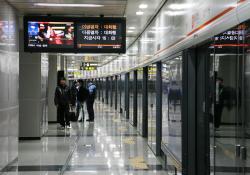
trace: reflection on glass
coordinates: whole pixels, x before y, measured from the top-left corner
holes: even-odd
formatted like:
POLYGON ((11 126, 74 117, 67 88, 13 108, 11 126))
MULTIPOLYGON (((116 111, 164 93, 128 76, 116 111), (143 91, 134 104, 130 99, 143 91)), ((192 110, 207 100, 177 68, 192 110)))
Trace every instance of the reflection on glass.
POLYGON ((130 107, 129 112, 129 120, 131 124, 133 124, 134 118, 133 118, 134 116, 133 111, 134 113, 133 106, 133 99, 134 93, 133 95, 134 91, 134 87, 133 89, 134 81, 134 72, 130 72, 129 77, 129 109, 130 107))
POLYGON ((182 89, 182 57, 180 56, 173 59, 163 62, 162 67, 162 105, 162 110, 163 114, 162 123, 162 141, 163 145, 167 148, 173 157, 181 166, 182 154, 182 141, 181 143, 182 135, 181 136, 182 128, 181 119, 182 89))
POLYGON ((104 87, 103 91, 104 101, 105 105, 107 102, 107 83, 106 78, 103 78, 103 83, 104 87))
MULTIPOLYGON (((248 99, 249 93, 249 48, 249 28, 250 24, 249 22, 245 22, 234 27, 215 36, 213 42, 210 47, 211 54, 210 55, 210 64, 209 62, 210 70, 209 102, 210 130, 210 156, 211 174, 222 174, 240 173, 244 167, 249 167, 249 161, 244 160, 242 150, 250 146, 249 143, 249 131, 248 127, 249 115, 249 103, 248 99), (227 172, 227 168, 231 168, 233 172, 227 172), (224 167, 224 169, 220 169, 219 167, 224 167)), ((245 156, 248 157, 248 152, 245 156)))
POLYGON ((120 89, 121 83, 121 76, 119 75, 117 79, 118 86, 117 89, 118 87, 117 98, 117 109, 120 113, 121 105, 121 87, 120 89))
POLYGON ((156 151, 156 86, 155 88, 156 80, 156 64, 151 64, 153 65, 148 66, 148 143, 151 148, 155 153, 156 151))
POLYGON ((124 112, 125 110, 125 74, 122 74, 121 77, 120 85, 121 99, 121 111, 124 112))
POLYGON ((115 99, 116 91, 116 83, 115 85, 116 82, 115 77, 113 77, 112 82, 112 95, 111 106, 114 107, 115 107, 115 103, 116 103, 115 99))
POLYGON ((3 49, 7 47, 9 40, 9 25, 8 23, 10 22, 2 20, 1 19, 0 17, 0 50, 1 48, 3 49))
POLYGON ((137 78, 137 99, 138 109, 137 107, 138 113, 138 119, 137 128, 140 134, 142 134, 142 114, 143 104, 142 100, 144 99, 142 99, 143 93, 142 95, 143 87, 143 69, 141 68, 142 69, 138 69, 137 72, 138 77, 137 78))

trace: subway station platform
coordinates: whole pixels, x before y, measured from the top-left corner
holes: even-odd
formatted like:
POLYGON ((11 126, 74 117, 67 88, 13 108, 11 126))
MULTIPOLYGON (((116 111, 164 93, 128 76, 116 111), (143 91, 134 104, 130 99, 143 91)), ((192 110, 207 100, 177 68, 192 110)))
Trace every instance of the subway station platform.
MULTIPOLYGON (((149 174, 164 175, 250 175, 250 30, 250 0, 98 0, 0 0, 0 175, 95 175, 145 175, 149 174), (84 100, 87 104, 88 112, 91 116, 94 100, 95 122, 72 122, 69 128, 69 120, 75 121, 84 100), (67 127, 63 130, 58 124, 67 127), (70 117, 67 115, 70 109, 70 117), (72 109, 72 105, 77 107, 72 109)), ((85 120, 89 118, 85 109, 85 120)))
POLYGON ((96 115, 95 122, 86 122, 82 123, 72 122, 72 129, 60 130, 56 124, 49 124, 47 133, 43 136, 41 140, 33 141, 21 141, 19 144, 19 157, 13 165, 5 168, 4 174, 13 175, 51 175, 62 174, 69 175, 73 174, 78 175, 102 174, 113 175, 155 174, 159 175, 166 174, 160 160, 156 158, 150 148, 148 147, 147 140, 141 137, 130 123, 118 113, 113 111, 108 106, 96 101, 95 108, 96 115))

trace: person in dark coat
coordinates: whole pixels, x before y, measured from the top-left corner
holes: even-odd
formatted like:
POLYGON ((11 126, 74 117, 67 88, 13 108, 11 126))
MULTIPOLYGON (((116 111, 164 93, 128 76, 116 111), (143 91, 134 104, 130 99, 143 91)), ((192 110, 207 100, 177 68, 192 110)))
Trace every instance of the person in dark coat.
POLYGON ((87 99, 89 94, 87 89, 85 88, 83 84, 83 80, 78 80, 79 85, 77 94, 77 98, 78 106, 77 111, 78 117, 79 117, 80 111, 81 109, 83 114, 82 117, 83 118, 79 118, 78 119, 79 122, 84 121, 84 110, 83 112, 84 107, 84 103, 85 103, 87 99))
POLYGON ((94 120, 94 109, 93 107, 96 95, 96 86, 91 82, 89 83, 88 84, 88 93, 89 93, 87 101, 87 109, 89 117, 90 118, 86 121, 93 122, 94 120))
POLYGON ((71 92, 70 88, 66 85, 66 79, 61 77, 59 86, 56 88, 55 93, 54 102, 58 109, 57 111, 58 111, 59 122, 62 128, 65 128, 65 124, 68 129, 71 128, 70 123, 69 106, 70 108, 72 98, 71 97, 71 92))

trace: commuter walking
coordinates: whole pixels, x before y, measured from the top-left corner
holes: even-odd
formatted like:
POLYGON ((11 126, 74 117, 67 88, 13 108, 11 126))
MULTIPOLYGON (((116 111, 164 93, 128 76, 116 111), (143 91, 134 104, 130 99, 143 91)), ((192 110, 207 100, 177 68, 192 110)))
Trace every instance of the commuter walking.
POLYGON ((54 102, 58 109, 57 111, 58 111, 59 122, 61 126, 62 129, 65 128, 65 123, 68 130, 69 129, 71 128, 70 123, 70 119, 69 110, 71 103, 71 94, 70 89, 66 84, 66 79, 61 77, 59 86, 56 88, 55 93, 54 102))
POLYGON ((85 103, 87 99, 89 94, 88 95, 88 91, 83 85, 83 80, 78 80, 79 85, 77 95, 77 101, 78 105, 77 103, 78 108, 77 106, 78 120, 79 122, 84 121, 84 103, 85 103))
POLYGON ((96 86, 91 82, 89 83, 88 84, 88 93, 89 93, 87 101, 87 109, 89 117, 90 118, 86 121, 93 122, 94 120, 94 109, 93 107, 96 95, 96 86))

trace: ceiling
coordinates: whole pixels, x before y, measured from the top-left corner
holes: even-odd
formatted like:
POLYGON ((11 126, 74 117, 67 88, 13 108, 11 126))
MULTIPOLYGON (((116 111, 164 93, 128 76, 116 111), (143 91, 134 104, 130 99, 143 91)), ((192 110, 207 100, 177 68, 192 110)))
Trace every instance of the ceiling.
MULTIPOLYGON (((112 17, 126 17, 127 21, 127 47, 131 44, 143 30, 151 17, 155 14, 160 5, 164 0, 6 0, 19 11, 21 15, 36 14, 40 14, 44 15, 49 14, 54 15, 77 16, 98 16, 102 15, 112 17), (102 7, 50 7, 36 6, 35 3, 42 3, 65 4, 95 4, 102 5, 102 7), (147 5, 147 8, 142 9, 138 7, 142 4, 147 5), (138 15, 135 13, 139 11, 144 13, 142 15, 138 15)), ((77 55, 73 54, 68 56, 68 61, 69 67, 79 67, 79 65, 84 59, 84 55, 77 55)), ((109 55, 92 55, 93 58, 102 65, 103 64, 117 57, 118 56, 113 54, 109 55)))
POLYGON ((127 0, 9 0, 7 1, 11 4, 23 14, 46 14, 69 15, 73 15, 92 16, 98 16, 102 14, 106 16, 124 16, 125 14, 127 4, 127 0), (105 5, 102 7, 95 7, 91 8, 83 7, 49 7, 37 6, 33 5, 36 3, 46 3, 67 4, 94 4, 105 5))

